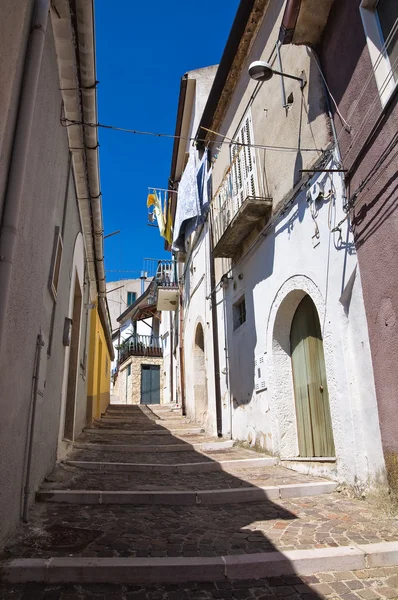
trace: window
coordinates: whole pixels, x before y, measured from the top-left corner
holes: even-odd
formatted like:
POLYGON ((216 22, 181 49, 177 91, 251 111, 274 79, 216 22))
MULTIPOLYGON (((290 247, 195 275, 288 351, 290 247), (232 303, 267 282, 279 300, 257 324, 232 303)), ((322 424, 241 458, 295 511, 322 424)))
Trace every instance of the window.
POLYGON ((233 194, 236 203, 235 210, 240 207, 247 197, 255 197, 257 188, 255 158, 255 149, 251 146, 254 142, 253 137, 251 113, 248 113, 245 117, 240 128, 234 138, 235 140, 244 145, 232 144, 230 148, 231 155, 233 194))
POLYGON ((127 368, 127 376, 130 376, 131 374, 131 363, 130 363, 127 368))
POLYGON ((57 295, 59 280, 62 256, 63 246, 59 227, 57 227, 55 233, 53 252, 53 257, 51 266, 50 279, 49 278, 50 288, 54 299, 56 299, 57 295))
POLYGON ((382 104, 385 105, 394 89, 398 81, 398 5, 397 0, 362 0, 360 8, 362 20, 367 38, 368 48, 382 104))
POLYGON ((241 326, 246 320, 246 315, 245 298, 243 295, 233 306, 233 326, 234 330, 241 326))
POLYGON ((133 304, 136 300, 136 293, 134 292, 127 292, 127 306, 129 306, 133 304))

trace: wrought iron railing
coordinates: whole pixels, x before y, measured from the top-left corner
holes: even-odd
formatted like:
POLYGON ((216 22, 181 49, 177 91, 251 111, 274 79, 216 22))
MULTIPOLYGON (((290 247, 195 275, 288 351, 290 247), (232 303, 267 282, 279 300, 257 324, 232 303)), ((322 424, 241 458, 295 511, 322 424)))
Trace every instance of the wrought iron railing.
POLYGON ((213 245, 216 246, 235 215, 238 211, 240 206, 239 201, 239 197, 233 193, 233 181, 231 167, 230 167, 223 179, 214 196, 211 205, 211 213, 213 232, 213 245))
POLYGON ((126 339, 119 348, 119 357, 118 361, 119 365, 131 356, 142 356, 163 357, 163 352, 162 343, 159 337, 151 335, 141 335, 135 334, 126 339))
POLYGON ((143 258, 143 269, 142 274, 144 274, 147 279, 153 279, 160 285, 173 285, 177 282, 176 269, 176 264, 174 260, 170 259, 165 259, 143 258))

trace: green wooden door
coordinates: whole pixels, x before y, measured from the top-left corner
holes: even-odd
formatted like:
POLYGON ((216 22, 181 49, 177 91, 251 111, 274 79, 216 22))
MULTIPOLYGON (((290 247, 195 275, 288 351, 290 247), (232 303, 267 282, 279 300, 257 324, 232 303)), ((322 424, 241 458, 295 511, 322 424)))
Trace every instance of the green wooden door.
POLYGON ((291 351, 299 447, 299 455, 303 457, 334 457, 335 453, 329 403, 322 338, 319 320, 316 308, 310 297, 306 295, 299 305, 293 318, 290 335, 291 351))
POLYGON ((160 366, 156 365, 141 365, 141 403, 146 405, 151 404, 160 404, 160 366))

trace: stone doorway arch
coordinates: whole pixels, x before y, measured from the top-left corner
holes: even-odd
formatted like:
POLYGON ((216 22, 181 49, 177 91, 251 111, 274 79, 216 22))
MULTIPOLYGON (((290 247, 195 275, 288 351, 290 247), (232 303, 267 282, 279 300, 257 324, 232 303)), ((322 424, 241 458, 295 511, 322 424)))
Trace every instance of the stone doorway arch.
POLYGON ((199 322, 196 327, 195 333, 194 352, 194 388, 195 410, 195 420, 204 426, 207 420, 208 406, 207 381, 206 371, 205 350, 204 330, 202 324, 199 322))
POLYGON ((315 305, 321 327, 325 354, 326 371, 328 378, 331 414, 333 424, 333 404, 335 404, 335 389, 334 380, 329 378, 333 353, 330 333, 328 324, 326 334, 322 326, 325 322, 325 305, 323 297, 319 289, 311 279, 303 275, 297 275, 287 280, 279 289, 272 304, 267 325, 267 338, 268 360, 272 429, 272 449, 274 453, 285 459, 299 456, 297 418, 294 387, 291 354, 291 328, 294 316, 299 305, 307 294, 315 305))

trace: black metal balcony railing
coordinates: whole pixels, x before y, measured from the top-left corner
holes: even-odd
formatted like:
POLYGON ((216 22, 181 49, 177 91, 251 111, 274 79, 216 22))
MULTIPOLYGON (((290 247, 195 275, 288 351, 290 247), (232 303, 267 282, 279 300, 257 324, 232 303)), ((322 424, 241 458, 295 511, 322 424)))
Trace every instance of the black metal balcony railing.
POLYGON ((163 357, 163 350, 160 338, 152 335, 144 336, 146 335, 132 335, 123 342, 119 349, 119 359, 118 361, 119 365, 131 356, 140 356, 163 357))

